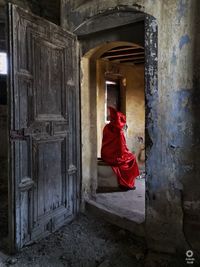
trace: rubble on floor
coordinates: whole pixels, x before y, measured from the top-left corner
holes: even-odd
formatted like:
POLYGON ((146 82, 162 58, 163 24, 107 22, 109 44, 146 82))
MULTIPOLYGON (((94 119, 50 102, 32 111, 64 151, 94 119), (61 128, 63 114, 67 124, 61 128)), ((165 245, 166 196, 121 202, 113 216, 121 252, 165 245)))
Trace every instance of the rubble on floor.
POLYGON ((162 258, 158 260, 155 257, 147 256, 147 253, 145 243, 141 240, 136 238, 127 231, 106 222, 101 218, 96 218, 89 214, 80 214, 72 223, 67 225, 39 242, 24 248, 19 253, 14 256, 2 259, 1 254, 0 255, 0 267, 12 266, 17 267, 59 267, 63 266, 70 267, 147 267, 184 267, 184 264, 178 264, 176 260, 170 262, 168 256, 163 262, 162 258))
POLYGON ((132 248, 134 245, 134 241, 130 236, 128 232, 99 219, 95 219, 94 216, 81 214, 77 219, 70 224, 63 227, 58 231, 37 243, 22 249, 22 251, 13 257, 7 259, 5 266, 25 267, 29 266, 40 267, 55 267, 59 266, 82 267, 120 267, 124 266, 129 267, 143 267, 143 257, 145 250, 144 244, 138 244, 137 246, 139 250, 134 254, 132 248))

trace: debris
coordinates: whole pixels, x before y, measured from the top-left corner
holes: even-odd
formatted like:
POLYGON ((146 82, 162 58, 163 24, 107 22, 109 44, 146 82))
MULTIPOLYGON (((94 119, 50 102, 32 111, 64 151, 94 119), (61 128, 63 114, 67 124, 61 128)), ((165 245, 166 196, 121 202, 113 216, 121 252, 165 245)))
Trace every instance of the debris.
POLYGON ((8 258, 6 262, 8 264, 13 265, 17 263, 17 259, 15 258, 8 258))
POLYGON ((99 264, 98 267, 109 267, 110 266, 109 261, 110 260, 104 260, 101 264, 100 262, 100 266, 99 264))

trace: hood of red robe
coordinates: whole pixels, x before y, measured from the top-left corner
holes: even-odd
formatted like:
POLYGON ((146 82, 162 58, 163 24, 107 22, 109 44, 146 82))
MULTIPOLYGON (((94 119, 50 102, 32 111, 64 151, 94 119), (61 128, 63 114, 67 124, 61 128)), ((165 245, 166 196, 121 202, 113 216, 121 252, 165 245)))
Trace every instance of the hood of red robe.
POLYGON ((109 107, 110 113, 110 123, 105 126, 103 132, 103 136, 101 152, 101 156, 103 160, 111 166, 113 170, 116 174, 118 179, 118 183, 123 186, 130 188, 134 188, 133 187, 135 183, 135 178, 139 175, 139 171, 135 156, 127 149, 125 137, 122 129, 126 124, 126 116, 122 113, 116 110, 112 107, 109 107))
POLYGON ((110 125, 111 125, 117 128, 122 129, 126 124, 126 116, 122 113, 118 111, 112 107, 109 107, 110 113, 110 125))

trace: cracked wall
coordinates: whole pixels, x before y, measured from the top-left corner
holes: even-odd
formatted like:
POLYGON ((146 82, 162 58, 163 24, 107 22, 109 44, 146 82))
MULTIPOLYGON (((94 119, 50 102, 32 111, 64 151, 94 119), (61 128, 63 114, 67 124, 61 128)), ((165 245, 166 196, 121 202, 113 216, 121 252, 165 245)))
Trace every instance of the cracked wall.
MULTIPOLYGON (((198 154, 200 130, 198 121, 199 115, 199 100, 200 96, 199 87, 199 61, 200 57, 198 49, 200 38, 199 27, 199 20, 197 13, 200 3, 195 0, 173 0, 157 1, 153 0, 95 1, 79 1, 61 0, 62 25, 67 29, 73 31, 80 25, 94 16, 114 10, 128 10, 135 9, 146 13, 155 17, 158 28, 158 84, 153 78, 149 77, 149 87, 146 92, 147 116, 147 132, 149 147, 147 163, 147 186, 146 235, 149 248, 171 252, 184 249, 190 245, 194 250, 199 250, 200 244, 200 237, 198 237, 200 226, 200 201, 200 182, 199 178, 200 174, 200 158, 198 154)), ((145 33, 150 35, 147 28, 145 33)), ((156 56, 151 54, 149 58, 156 56)), ((152 65, 152 71, 156 67, 152 65)))

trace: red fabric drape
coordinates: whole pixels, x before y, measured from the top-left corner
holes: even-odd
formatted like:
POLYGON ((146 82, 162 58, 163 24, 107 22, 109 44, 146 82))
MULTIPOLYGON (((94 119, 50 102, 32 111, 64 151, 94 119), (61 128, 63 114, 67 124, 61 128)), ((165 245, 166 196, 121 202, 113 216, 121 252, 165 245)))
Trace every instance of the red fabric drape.
POLYGON ((104 127, 103 134, 102 146, 101 151, 101 156, 104 161, 110 165, 117 176, 119 185, 130 188, 133 188, 135 183, 135 178, 139 175, 139 171, 135 156, 127 149, 125 137, 123 132, 123 128, 126 123, 126 119, 125 115, 111 107, 109 107, 110 111, 110 122, 104 127))

